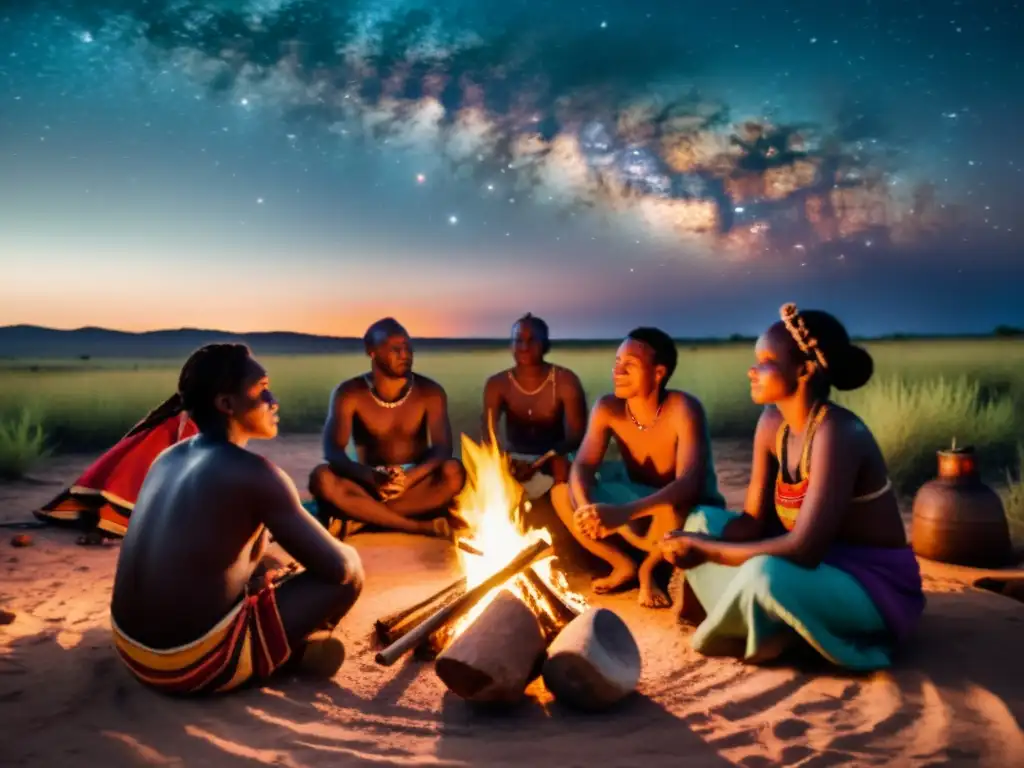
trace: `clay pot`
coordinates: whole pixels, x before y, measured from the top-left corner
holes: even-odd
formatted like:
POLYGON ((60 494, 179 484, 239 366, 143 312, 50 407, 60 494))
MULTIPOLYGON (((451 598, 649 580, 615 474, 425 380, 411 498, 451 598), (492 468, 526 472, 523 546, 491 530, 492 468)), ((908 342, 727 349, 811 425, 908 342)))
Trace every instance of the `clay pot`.
POLYGON ((1000 567, 1009 564, 1013 555, 1007 520, 1001 499, 995 491, 981 481, 975 454, 971 447, 938 451, 938 476, 922 486, 914 499, 911 532, 911 541, 914 552, 921 557, 945 563, 982 567, 1000 567))
POLYGON ((607 608, 592 608, 571 621, 549 646, 547 659, 543 667, 543 678, 547 688, 559 702, 579 709, 595 711, 609 708, 633 692, 638 684, 642 669, 640 650, 635 639, 622 619, 607 608))

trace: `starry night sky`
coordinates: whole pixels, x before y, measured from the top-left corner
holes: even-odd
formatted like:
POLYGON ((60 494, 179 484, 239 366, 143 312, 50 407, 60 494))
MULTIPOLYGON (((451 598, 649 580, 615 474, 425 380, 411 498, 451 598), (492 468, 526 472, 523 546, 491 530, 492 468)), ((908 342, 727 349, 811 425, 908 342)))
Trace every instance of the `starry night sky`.
POLYGON ((528 310, 547 318, 556 337, 617 337, 636 324, 656 324, 681 337, 760 332, 785 301, 832 310, 856 333, 988 331, 1000 323, 1024 325, 1024 141, 1024 53, 1016 49, 1024 8, 1011 0, 758 0, 456 1, 358 0, 0 0, 0 246, 6 278, 0 286, 0 324, 28 323, 67 328, 91 325, 137 330, 186 326, 357 335, 375 318, 393 313, 417 336, 504 336, 516 316, 528 310))

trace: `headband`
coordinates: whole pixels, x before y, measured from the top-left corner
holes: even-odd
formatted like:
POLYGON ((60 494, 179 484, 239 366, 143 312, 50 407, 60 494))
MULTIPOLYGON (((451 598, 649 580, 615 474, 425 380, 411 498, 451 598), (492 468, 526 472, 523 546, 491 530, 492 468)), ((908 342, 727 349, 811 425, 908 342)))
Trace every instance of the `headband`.
POLYGON ((828 369, 828 364, 826 358, 819 346, 817 340, 808 330, 803 319, 794 303, 787 303, 781 307, 780 312, 781 319, 789 333, 803 354, 809 358, 813 355, 823 368, 828 369))

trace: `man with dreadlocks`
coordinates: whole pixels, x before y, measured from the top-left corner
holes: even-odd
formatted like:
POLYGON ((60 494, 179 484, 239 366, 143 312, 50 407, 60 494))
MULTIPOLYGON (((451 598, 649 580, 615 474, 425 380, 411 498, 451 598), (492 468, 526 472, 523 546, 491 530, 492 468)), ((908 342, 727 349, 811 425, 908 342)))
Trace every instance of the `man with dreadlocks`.
POLYGON ((704 410, 698 400, 685 392, 668 389, 668 382, 677 367, 677 353, 673 340, 660 329, 643 327, 632 330, 617 350, 613 372, 614 394, 601 398, 593 409, 584 439, 571 469, 569 484, 552 489, 552 501, 562 521, 586 549, 613 567, 610 575, 593 583, 594 592, 603 593, 619 589, 638 579, 640 604, 655 609, 671 604, 664 591, 654 583, 654 568, 664 560, 661 548, 666 533, 680 527, 690 512, 700 505, 725 507, 718 486, 704 410), (629 544, 647 554, 639 568, 622 544, 629 544), (621 462, 604 461, 612 438, 620 451, 621 462))
POLYGON ((515 366, 494 375, 486 382, 484 394, 483 436, 489 439, 491 431, 510 455, 514 477, 523 485, 528 498, 536 500, 556 484, 567 483, 572 454, 579 446, 586 427, 587 416, 585 395, 579 378, 570 370, 546 361, 545 357, 550 349, 549 331, 545 320, 528 313, 516 321, 512 329, 512 350, 515 366), (502 416, 505 420, 505 434, 503 442, 498 435, 502 416))
POLYGON ((453 443, 445 390, 436 382, 412 371, 413 353, 409 334, 395 319, 388 317, 373 323, 364 336, 365 350, 371 361, 371 372, 342 382, 332 394, 323 435, 324 462, 311 472, 309 489, 317 502, 318 514, 333 533, 342 536, 354 532, 348 522, 450 539, 452 532, 447 510, 465 483, 464 467, 453 455, 453 443))
POLYGON ((178 387, 182 405, 198 428, 199 434, 162 452, 147 472, 118 558, 110 614, 116 649, 130 671, 142 682, 167 693, 196 694, 231 690, 250 680, 264 680, 292 658, 305 667, 326 661, 340 649, 329 635, 360 594, 364 573, 356 550, 333 539, 301 505, 294 483, 270 461, 246 449, 249 440, 273 438, 277 434, 278 406, 270 391, 267 373, 243 344, 210 344, 196 351, 183 366, 178 387), (270 535, 295 561, 286 571, 270 572, 263 559, 270 535))

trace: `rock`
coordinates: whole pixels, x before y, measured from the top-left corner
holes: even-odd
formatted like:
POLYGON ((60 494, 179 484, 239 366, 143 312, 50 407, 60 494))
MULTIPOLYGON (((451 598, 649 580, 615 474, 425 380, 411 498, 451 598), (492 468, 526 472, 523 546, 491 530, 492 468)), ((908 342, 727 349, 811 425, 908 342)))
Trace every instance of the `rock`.
POLYGON ((11 546, 21 548, 31 546, 35 543, 30 535, 22 533, 23 534, 17 534, 12 537, 10 541, 11 546))

